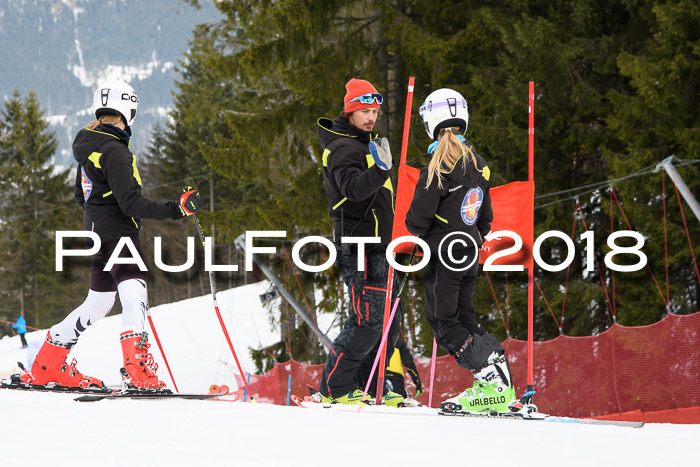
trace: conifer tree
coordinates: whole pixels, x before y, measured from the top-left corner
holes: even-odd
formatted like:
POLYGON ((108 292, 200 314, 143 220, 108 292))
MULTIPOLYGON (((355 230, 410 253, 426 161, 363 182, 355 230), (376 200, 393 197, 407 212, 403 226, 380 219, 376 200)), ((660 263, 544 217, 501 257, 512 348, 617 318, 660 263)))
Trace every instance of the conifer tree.
POLYGON ((67 171, 58 170, 51 163, 57 144, 55 133, 50 130, 36 96, 32 91, 23 99, 16 90, 5 104, 0 122, 0 216, 3 220, 0 239, 0 279, 4 308, 18 314, 26 315, 28 323, 34 326, 46 326, 64 313, 66 308, 74 305, 71 295, 72 287, 66 285, 66 276, 55 271, 54 248, 56 230, 74 230, 78 228, 75 213, 67 208, 73 204, 73 191, 67 171))
MULTIPOLYGON (((648 33, 636 48, 631 48, 616 56, 621 75, 630 82, 628 90, 611 89, 607 95, 612 105, 607 121, 616 138, 606 148, 606 157, 615 175, 622 176, 642 170, 651 171, 664 159, 673 156, 679 172, 696 198, 700 196, 700 179, 696 165, 683 163, 697 159, 700 152, 700 121, 697 116, 700 105, 700 36, 697 26, 700 22, 700 8, 694 1, 658 2, 649 1, 640 6, 640 20, 646 24, 648 33)), ((700 300, 700 286, 693 262, 700 254, 700 222, 692 214, 685 200, 681 199, 694 249, 691 255, 677 197, 671 181, 665 174, 666 194, 666 227, 668 231, 668 246, 664 247, 664 214, 661 173, 641 177, 633 184, 620 184, 618 195, 633 228, 645 236, 646 242, 643 250, 649 259, 649 265, 660 284, 660 294, 646 270, 624 276, 631 281, 621 284, 618 306, 626 311, 629 318, 625 323, 645 324, 654 322, 669 312, 685 314, 697 311, 700 300), (667 248, 669 255, 668 259, 670 280, 667 308, 662 293, 666 296, 665 277, 666 261, 664 253, 667 248)), ((627 229, 626 223, 621 223, 618 229, 627 229)))
MULTIPOLYGON (((231 0, 216 3, 224 20, 199 28, 186 61, 178 97, 178 125, 167 130, 172 143, 194 136, 187 151, 173 147, 164 152, 180 151, 182 160, 172 159, 174 173, 183 173, 189 161, 204 160, 220 178, 216 181, 217 204, 209 219, 216 221, 217 235, 231 239, 247 229, 286 229, 289 238, 329 233, 315 125, 318 116, 336 117, 342 108, 343 85, 351 76, 371 80, 387 98, 377 130, 390 139, 394 155, 399 154, 407 76, 417 77, 407 162, 420 168, 428 161, 421 157, 429 143, 416 108, 431 91, 446 86, 460 91, 469 101, 470 121, 467 137, 490 164, 493 186, 527 178, 527 82, 536 82, 536 235, 552 229, 570 234, 576 202, 595 238, 595 257, 601 266, 608 249, 603 245, 611 231, 609 193, 605 186, 571 192, 566 190, 627 176, 672 154, 687 161, 697 153, 697 31, 697 7, 690 0, 633 2, 593 0, 585 2, 458 3, 445 0, 394 2, 247 1, 231 0)), ((665 308, 644 272, 615 274, 618 296, 611 304, 612 273, 603 266, 587 272, 585 243, 577 238, 585 231, 580 218, 575 227, 576 256, 570 271, 557 273, 536 270, 538 281, 557 316, 566 301, 565 335, 589 335, 602 332, 613 323, 613 309, 625 325, 647 324, 663 316, 665 308)), ((613 185, 636 228, 655 243, 644 248, 658 277, 662 275, 660 179, 633 179, 613 185)), ((672 311, 689 312, 698 308, 698 290, 684 231, 669 236, 672 311)), ((501 306, 508 302, 512 337, 526 338, 527 288, 524 274, 490 275, 501 306)), ((483 324, 505 339, 505 330, 484 274, 478 281, 475 302, 483 324)), ((544 302, 535 291, 536 339, 554 338, 559 332, 544 302)), ((542 255, 550 263, 560 263, 566 255, 562 242, 550 241, 543 246, 542 255)), ((425 321, 420 322, 419 348, 430 350, 433 337, 425 321)), ((691 165, 680 170, 695 193, 699 184, 691 165)), ((308 274, 300 278, 306 288, 323 283, 321 276, 308 274)), ((669 214, 669 224, 683 224, 677 209, 669 214)), ((612 230, 627 229, 617 211, 612 230)), ((699 236, 691 218, 691 239, 699 236)), ((417 296, 423 296, 418 275, 417 296)), ((667 201, 677 206, 674 193, 667 201)))

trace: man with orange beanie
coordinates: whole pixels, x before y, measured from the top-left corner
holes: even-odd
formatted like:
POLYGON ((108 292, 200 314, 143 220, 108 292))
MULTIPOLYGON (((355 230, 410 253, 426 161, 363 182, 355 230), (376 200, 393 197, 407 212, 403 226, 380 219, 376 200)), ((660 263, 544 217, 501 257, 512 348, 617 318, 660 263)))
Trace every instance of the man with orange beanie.
MULTIPOLYGON (((347 286, 349 298, 349 317, 333 344, 324 367, 320 388, 323 401, 350 404, 361 403, 363 392, 359 387, 363 383, 375 356, 381 339, 387 279, 389 267, 386 257, 386 247, 391 240, 394 211, 394 192, 391 180, 392 160, 388 140, 372 133, 384 98, 369 81, 353 78, 347 83, 342 114, 334 121, 323 117, 318 120, 317 136, 323 151, 322 161, 325 187, 329 203, 329 215, 334 222, 333 238, 337 251, 336 263, 347 286), (341 239, 350 237, 374 237, 375 242, 362 245, 355 243, 343 243, 341 239)), ((392 350, 399 333, 402 311, 399 307, 390 331, 387 348, 392 350)), ((395 402, 396 398, 390 395, 385 400, 395 402)))

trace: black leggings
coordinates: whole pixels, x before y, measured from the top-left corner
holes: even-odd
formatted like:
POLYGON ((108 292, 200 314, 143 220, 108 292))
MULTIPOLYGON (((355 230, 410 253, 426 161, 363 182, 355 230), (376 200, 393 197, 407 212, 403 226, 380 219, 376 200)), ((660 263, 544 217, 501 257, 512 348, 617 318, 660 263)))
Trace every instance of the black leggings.
POLYGON ((456 271, 452 269, 464 268, 473 258, 476 250, 472 249, 458 250, 452 254, 456 259, 464 257, 470 258, 463 264, 455 264, 450 262, 447 253, 442 253, 442 262, 437 252, 432 252, 431 258, 427 266, 423 270, 423 279, 425 299, 426 318, 433 331, 437 343, 453 356, 465 342, 470 334, 484 335, 487 331, 477 323, 474 309, 472 303, 476 278, 478 274, 479 264, 477 259, 473 265, 464 271, 456 271))
MULTIPOLYGON (((117 284, 128 279, 140 279, 146 282, 147 276, 147 271, 141 271, 136 264, 114 264, 110 271, 103 271, 118 243, 120 239, 116 239, 102 243, 100 250, 92 257, 90 277, 90 289, 99 292, 112 292, 117 291, 117 284)), ((134 236, 130 238, 142 260, 144 255, 141 246, 140 240, 138 236, 134 236)), ((119 257, 132 257, 128 247, 124 245, 120 252, 119 257)))

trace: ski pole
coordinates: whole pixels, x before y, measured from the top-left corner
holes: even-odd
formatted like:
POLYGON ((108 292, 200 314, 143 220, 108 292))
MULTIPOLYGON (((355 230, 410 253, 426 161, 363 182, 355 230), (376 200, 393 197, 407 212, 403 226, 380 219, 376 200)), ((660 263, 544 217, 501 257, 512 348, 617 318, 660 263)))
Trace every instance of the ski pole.
MULTIPOLYGON (((213 271, 209 271, 209 277, 210 285, 215 311, 225 337, 234 358, 239 371, 239 373, 245 385, 247 392, 250 396, 251 402, 256 402, 253 398, 252 392, 251 392, 244 376, 244 373, 239 362, 237 355, 234 349, 229 335, 221 315, 216 296, 215 284, 213 271)), ((192 214, 196 224, 199 237, 206 254, 205 241, 201 227, 196 214, 192 214)))
MULTIPOLYGON (((400 158, 399 167, 406 164, 406 160, 410 127, 410 119, 412 108, 413 97, 414 91, 415 79, 412 75, 408 81, 406 104, 403 133, 402 138, 401 154, 400 158)), ((389 317, 389 309, 392 295, 393 279, 394 271, 390 265, 387 284, 387 289, 384 312, 384 326, 388 326, 387 319, 389 319, 389 326, 391 321, 389 317)), ((386 363, 386 355, 382 353, 380 359, 380 366, 378 374, 377 393, 377 404, 380 404, 383 391, 385 367, 386 363)), ((392 238, 394 233, 392 228, 392 238)))
MULTIPOLYGON (((376 404, 381 405, 384 386, 384 371, 386 364, 386 353, 384 345, 385 338, 380 345, 376 355, 379 361, 375 360, 368 384, 371 382, 375 368, 379 363, 379 368, 377 372, 376 404)), ((389 264, 386 290, 385 303, 383 321, 383 332, 386 337, 390 329, 394 314, 389 312, 391 304, 392 291, 394 280, 394 268, 389 264)), ((397 299, 394 308, 394 312, 398 304, 399 298, 397 294, 397 299)))
MULTIPOLYGON (((376 370, 381 359, 382 353, 385 347, 391 325, 400 300, 400 296, 407 280, 408 276, 408 272, 407 271, 397 293, 397 297, 394 303, 393 309, 390 316, 389 315, 388 323, 384 329, 383 335, 373 365, 364 391, 362 400, 364 401, 376 370)), ((412 254, 409 260, 409 265, 412 264, 417 252, 417 243, 414 247, 412 254)), ((377 394, 381 394, 379 386, 380 382, 380 378, 378 376, 377 390, 377 394)), ((383 386, 383 376, 381 379, 383 386)))
POLYGON ((246 384, 246 388, 244 391, 243 403, 247 401, 248 394, 248 390, 247 387, 250 382, 250 372, 248 372, 247 375, 247 379, 245 380, 246 384))
POLYGON ((433 345, 433 349, 431 361, 430 384, 429 391, 429 402, 428 407, 432 407, 432 403, 434 383, 434 379, 436 362, 437 344, 434 338, 433 345))
MULTIPOLYGON (((407 281, 409 273, 407 271, 404 276, 403 280, 399 288, 397 293, 397 297, 401 295, 403 289, 407 281)), ((413 262, 417 253, 417 244, 415 244, 408 265, 412 265, 413 262)))
POLYGON ((170 367, 159 338, 151 316, 150 310, 147 310, 147 317, 152 331, 158 347, 160 351, 167 369, 172 382, 176 392, 179 393, 179 390, 177 386, 172 373, 170 367))
MULTIPOLYGON (((398 297, 394 303, 393 309, 389 318, 389 325, 385 328, 380 345, 373 364, 363 395, 362 401, 364 401, 376 369, 380 360, 380 356, 383 351, 385 347, 390 329, 391 322, 392 322, 400 300, 400 297, 398 297)), ((380 393, 379 384, 380 378, 378 378, 377 389, 377 393, 379 398, 381 398, 380 393)), ((383 385, 383 378, 382 383, 383 385)))

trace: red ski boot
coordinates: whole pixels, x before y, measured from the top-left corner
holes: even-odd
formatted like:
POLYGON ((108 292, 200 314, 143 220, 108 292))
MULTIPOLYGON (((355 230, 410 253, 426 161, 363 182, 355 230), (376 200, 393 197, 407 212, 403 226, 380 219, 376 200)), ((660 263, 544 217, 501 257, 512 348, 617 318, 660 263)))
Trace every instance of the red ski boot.
POLYGON ((20 376, 20 380, 25 383, 40 385, 46 385, 50 383, 61 386, 86 389, 87 388, 104 388, 105 386, 103 382, 95 378, 86 376, 79 372, 76 367, 77 362, 74 358, 69 365, 66 359, 70 351, 70 347, 56 341, 53 341, 49 332, 44 343, 38 353, 33 363, 31 371, 20 376))
POLYGON ((122 333, 120 337, 124 358, 124 367, 122 371, 123 376, 129 379, 129 384, 134 387, 139 388, 156 389, 165 388, 165 383, 159 380, 156 373, 158 367, 148 350, 150 346, 147 341, 148 335, 146 332, 138 333, 131 331, 127 331, 122 333))

